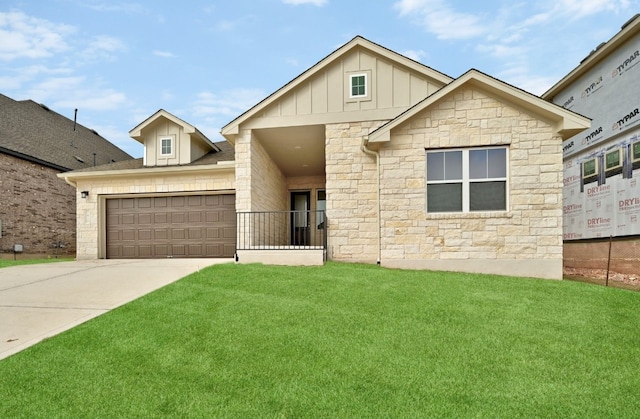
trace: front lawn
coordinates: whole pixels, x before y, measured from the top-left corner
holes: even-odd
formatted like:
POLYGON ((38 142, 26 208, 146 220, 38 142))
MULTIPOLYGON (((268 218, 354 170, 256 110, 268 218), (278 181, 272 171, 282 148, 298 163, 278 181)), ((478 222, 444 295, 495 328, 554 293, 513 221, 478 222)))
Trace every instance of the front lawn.
POLYGON ((15 260, 11 259, 4 259, 0 258, 0 268, 22 265, 34 264, 49 263, 67 261, 72 261, 75 259, 66 257, 60 258, 46 258, 24 259, 19 259, 15 260))
POLYGON ((0 362, 0 417, 262 417, 321 418, 387 417, 392 418, 442 417, 636 417, 640 411, 640 294, 581 283, 465 274, 390 270, 368 265, 328 263, 325 267, 300 268, 233 264, 212 266, 138 300, 0 362))

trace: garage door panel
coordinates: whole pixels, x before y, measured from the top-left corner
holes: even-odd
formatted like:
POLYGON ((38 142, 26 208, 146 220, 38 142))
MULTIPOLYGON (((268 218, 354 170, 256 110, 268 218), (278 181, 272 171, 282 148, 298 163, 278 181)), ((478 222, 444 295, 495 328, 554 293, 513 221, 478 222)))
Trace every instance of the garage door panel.
POLYGON ((158 257, 166 257, 170 255, 169 250, 169 245, 167 244, 154 244, 152 247, 153 252, 153 256, 158 257))
POLYGON ((202 238, 203 237, 202 230, 201 228, 191 228, 187 230, 188 232, 188 239, 191 240, 197 240, 202 238))
POLYGON ((135 241, 137 237, 136 236, 136 230, 129 229, 127 230, 121 230, 120 233, 120 239, 123 241, 135 241))
POLYGON ((138 231, 138 240, 143 241, 148 241, 153 239, 153 235, 152 230, 148 229, 141 229, 139 230, 138 231))
POLYGON ((223 238, 228 239, 235 238, 236 232, 236 228, 234 227, 232 228, 224 228, 223 231, 223 238))
POLYGON ((175 245, 171 245, 171 256, 176 257, 186 257, 187 253, 186 250, 187 246, 179 244, 173 244, 175 245))
POLYGON ((145 245, 139 245, 137 251, 138 249, 138 256, 136 257, 143 258, 152 258, 153 253, 152 250, 152 246, 149 244, 145 245))
POLYGON ((139 213, 138 216, 138 224, 152 224, 153 220, 153 214, 149 213, 139 213))
POLYGON ((124 258, 133 258, 137 257, 137 246, 133 246, 129 245, 130 246, 122 246, 121 249, 121 257, 124 258))
POLYGON ((110 199, 106 201, 107 239, 107 258, 154 258, 177 257, 233 257, 235 250, 235 195, 195 195, 193 196, 169 196, 136 198, 110 199))

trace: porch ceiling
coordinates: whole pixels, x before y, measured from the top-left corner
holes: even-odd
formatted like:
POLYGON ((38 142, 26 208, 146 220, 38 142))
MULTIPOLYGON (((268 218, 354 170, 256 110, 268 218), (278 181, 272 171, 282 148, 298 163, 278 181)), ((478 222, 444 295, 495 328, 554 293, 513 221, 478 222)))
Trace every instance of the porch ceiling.
POLYGON ((255 129, 254 133, 269 155, 278 166, 284 175, 288 177, 295 176, 316 176, 325 175, 325 125, 312 125, 307 126, 255 129))

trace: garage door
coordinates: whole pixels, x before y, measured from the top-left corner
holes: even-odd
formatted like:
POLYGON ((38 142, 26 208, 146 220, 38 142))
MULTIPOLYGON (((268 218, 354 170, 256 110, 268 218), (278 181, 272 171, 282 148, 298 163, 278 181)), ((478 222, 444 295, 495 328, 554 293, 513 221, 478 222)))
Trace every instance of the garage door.
POLYGON ((156 258, 233 257, 235 250, 236 223, 235 210, 235 195, 192 195, 188 196, 173 196, 107 199, 106 204, 106 220, 107 258, 156 258))

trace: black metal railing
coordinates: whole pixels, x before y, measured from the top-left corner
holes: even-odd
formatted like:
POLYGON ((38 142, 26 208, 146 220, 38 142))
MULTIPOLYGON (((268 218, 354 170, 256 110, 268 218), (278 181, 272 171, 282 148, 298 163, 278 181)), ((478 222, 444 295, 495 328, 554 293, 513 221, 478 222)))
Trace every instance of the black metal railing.
POLYGON ((323 249, 327 249, 327 236, 326 232, 327 222, 325 211, 259 211, 255 212, 237 212, 237 229, 236 250, 250 250, 323 249))

